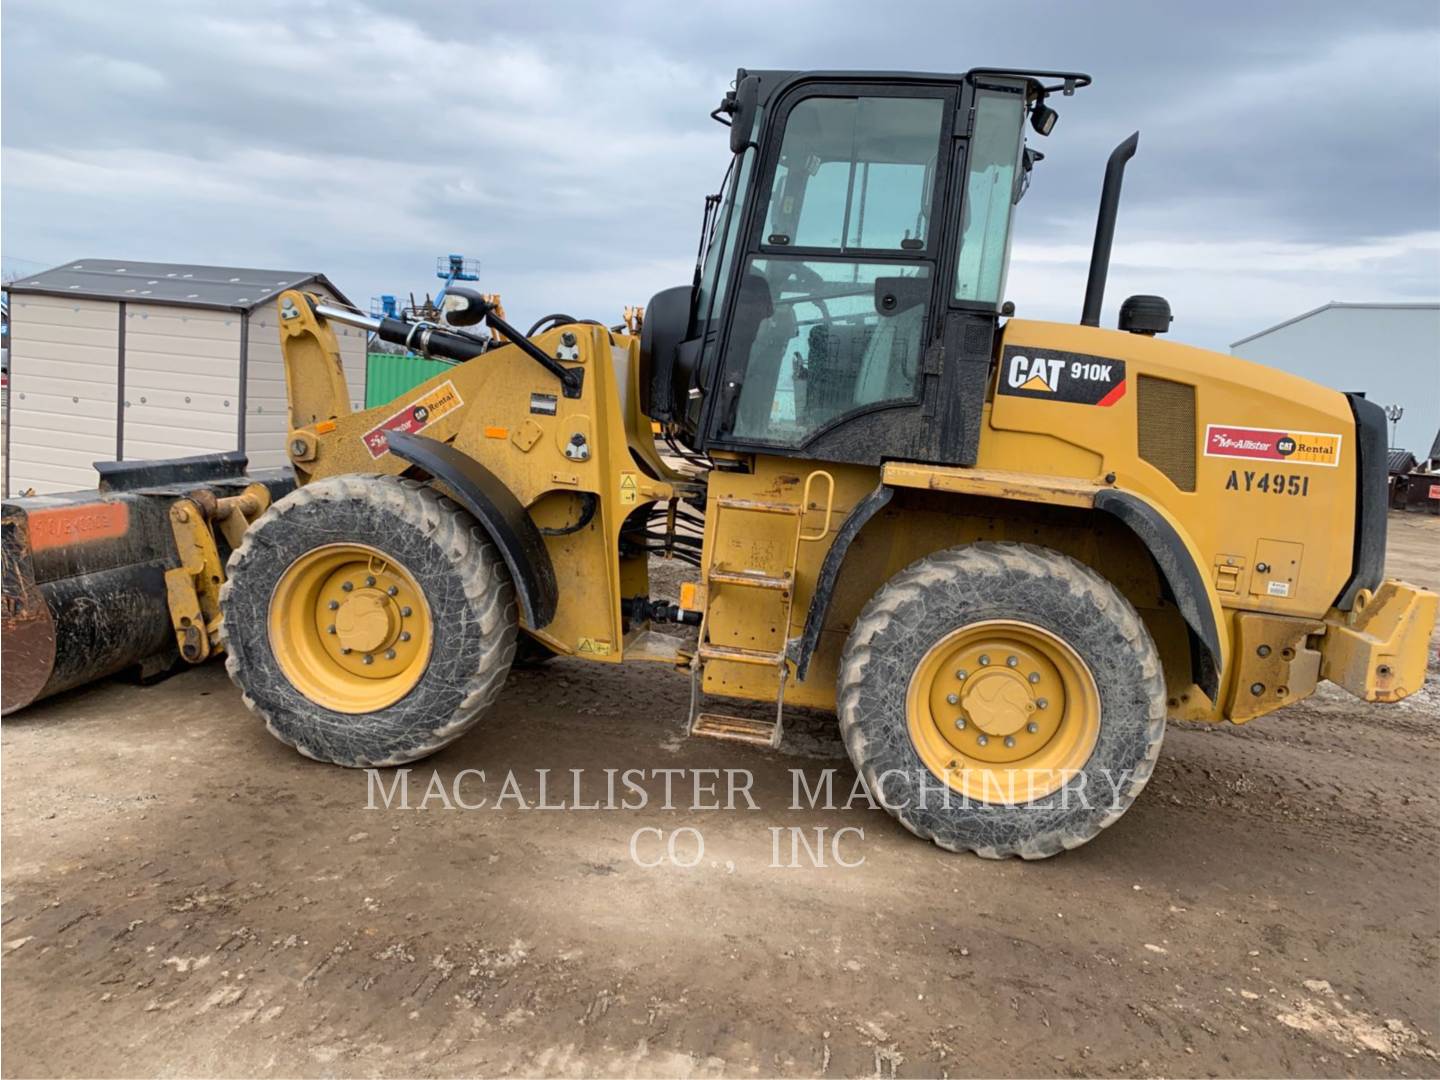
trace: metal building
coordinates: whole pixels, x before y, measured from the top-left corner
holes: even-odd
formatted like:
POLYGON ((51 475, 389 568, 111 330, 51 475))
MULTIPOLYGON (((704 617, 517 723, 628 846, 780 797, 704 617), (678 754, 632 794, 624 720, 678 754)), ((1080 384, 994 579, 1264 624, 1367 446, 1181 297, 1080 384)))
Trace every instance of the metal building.
POLYGON ((1392 425, 1392 446, 1422 456, 1440 431, 1440 303, 1330 303, 1232 343, 1231 354, 1286 370, 1341 391, 1362 393, 1381 406, 1400 405, 1404 411, 1398 425, 1392 425))
MULTIPOLYGON (((174 457, 243 448, 255 469, 286 465, 286 394, 274 299, 282 290, 301 287, 349 305, 349 301, 320 273, 107 260, 81 260, 10 282, 10 392, 5 411, 4 496, 9 497, 32 489, 38 494, 95 487, 94 461, 174 457)), ((366 342, 363 330, 336 326, 354 406, 363 403, 366 342)))

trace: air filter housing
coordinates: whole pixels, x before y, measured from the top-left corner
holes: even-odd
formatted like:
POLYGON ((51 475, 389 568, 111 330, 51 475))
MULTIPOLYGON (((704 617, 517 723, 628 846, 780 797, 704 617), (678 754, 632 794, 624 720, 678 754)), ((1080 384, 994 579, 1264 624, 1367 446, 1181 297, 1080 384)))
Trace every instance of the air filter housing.
POLYGON ((1121 306, 1118 325, 1123 331, 1150 336, 1167 332, 1173 319, 1168 301, 1163 297, 1151 295, 1134 295, 1126 299, 1121 306))

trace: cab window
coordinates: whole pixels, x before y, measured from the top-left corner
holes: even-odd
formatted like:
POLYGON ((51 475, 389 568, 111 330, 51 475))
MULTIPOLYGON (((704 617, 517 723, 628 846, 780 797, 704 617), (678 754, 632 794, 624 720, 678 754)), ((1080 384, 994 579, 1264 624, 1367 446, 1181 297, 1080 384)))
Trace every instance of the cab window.
POLYGON ((864 97, 843 98, 814 97, 797 103, 789 112, 761 239, 762 246, 837 250, 914 251, 924 249, 929 228, 935 172, 944 118, 944 102, 939 98, 864 97))
POLYGON ((749 442, 797 446, 832 421, 864 407, 910 399, 916 395, 921 365, 930 270, 924 262, 885 263, 760 257, 751 260, 741 280, 732 339, 744 343, 743 376, 731 430, 735 436, 749 442))
POLYGON ((958 301, 999 304, 1004 287, 1010 248, 1009 239, 1013 206, 1019 191, 1017 183, 1025 102, 1020 94, 981 90, 976 95, 974 127, 964 176, 961 235, 953 297, 958 301))

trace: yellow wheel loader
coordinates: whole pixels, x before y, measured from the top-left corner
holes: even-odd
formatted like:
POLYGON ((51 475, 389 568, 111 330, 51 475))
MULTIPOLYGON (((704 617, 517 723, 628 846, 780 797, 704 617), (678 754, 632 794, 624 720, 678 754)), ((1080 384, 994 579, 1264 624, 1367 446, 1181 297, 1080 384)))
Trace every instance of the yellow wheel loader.
POLYGON ((618 326, 557 314, 522 334, 478 294, 452 289, 442 321, 374 320, 295 290, 278 298, 290 407, 289 453, 297 486, 236 535, 214 612, 199 615, 251 708, 303 755, 346 766, 394 765, 427 756, 482 721, 517 657, 653 662, 689 674, 692 733, 776 747, 787 705, 834 711, 851 758, 871 795, 913 832, 951 850, 1039 858, 1086 842, 1122 814, 1152 775, 1167 718, 1242 723, 1307 696, 1326 678, 1368 701, 1397 701, 1423 686, 1437 595, 1384 577, 1386 426, 1378 405, 1237 359, 1167 342, 1169 304, 1154 295, 1126 299, 1115 331, 1098 326, 1122 177, 1138 136, 1118 146, 1107 168, 1083 313, 1077 325, 1017 319, 1004 296, 1013 215, 1042 156, 1025 142, 1054 128, 1054 101, 1090 84, 1082 73, 978 69, 959 75, 742 71, 713 117, 728 125, 732 160, 719 196, 708 199, 694 281, 656 294, 640 317, 618 326), (332 324, 352 324, 454 365, 388 406, 351 413, 332 324), (651 597, 649 566, 657 554, 693 565, 696 578, 675 597, 651 597))

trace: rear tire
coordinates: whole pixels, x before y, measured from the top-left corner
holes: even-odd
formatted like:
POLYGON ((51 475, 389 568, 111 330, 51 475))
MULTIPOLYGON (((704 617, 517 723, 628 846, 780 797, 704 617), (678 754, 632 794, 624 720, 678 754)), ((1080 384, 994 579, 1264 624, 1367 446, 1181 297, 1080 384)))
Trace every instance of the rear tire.
POLYGON ((1120 817, 1149 780, 1163 739, 1165 711, 1164 685, 1157 650, 1133 606, 1110 584, 1086 566, 1049 549, 1017 543, 978 543, 927 555, 894 577, 869 601, 848 638, 838 678, 839 725, 852 761, 875 799, 912 832, 950 850, 968 850, 985 857, 1044 858, 1085 843, 1120 817))
POLYGON ((394 477, 348 475, 313 481, 278 502, 250 528, 229 561, 221 595, 227 672, 273 735, 307 757, 348 767, 396 766, 431 754, 473 727, 498 695, 514 657, 517 620, 514 588, 497 550, 471 515, 421 482, 394 477))

